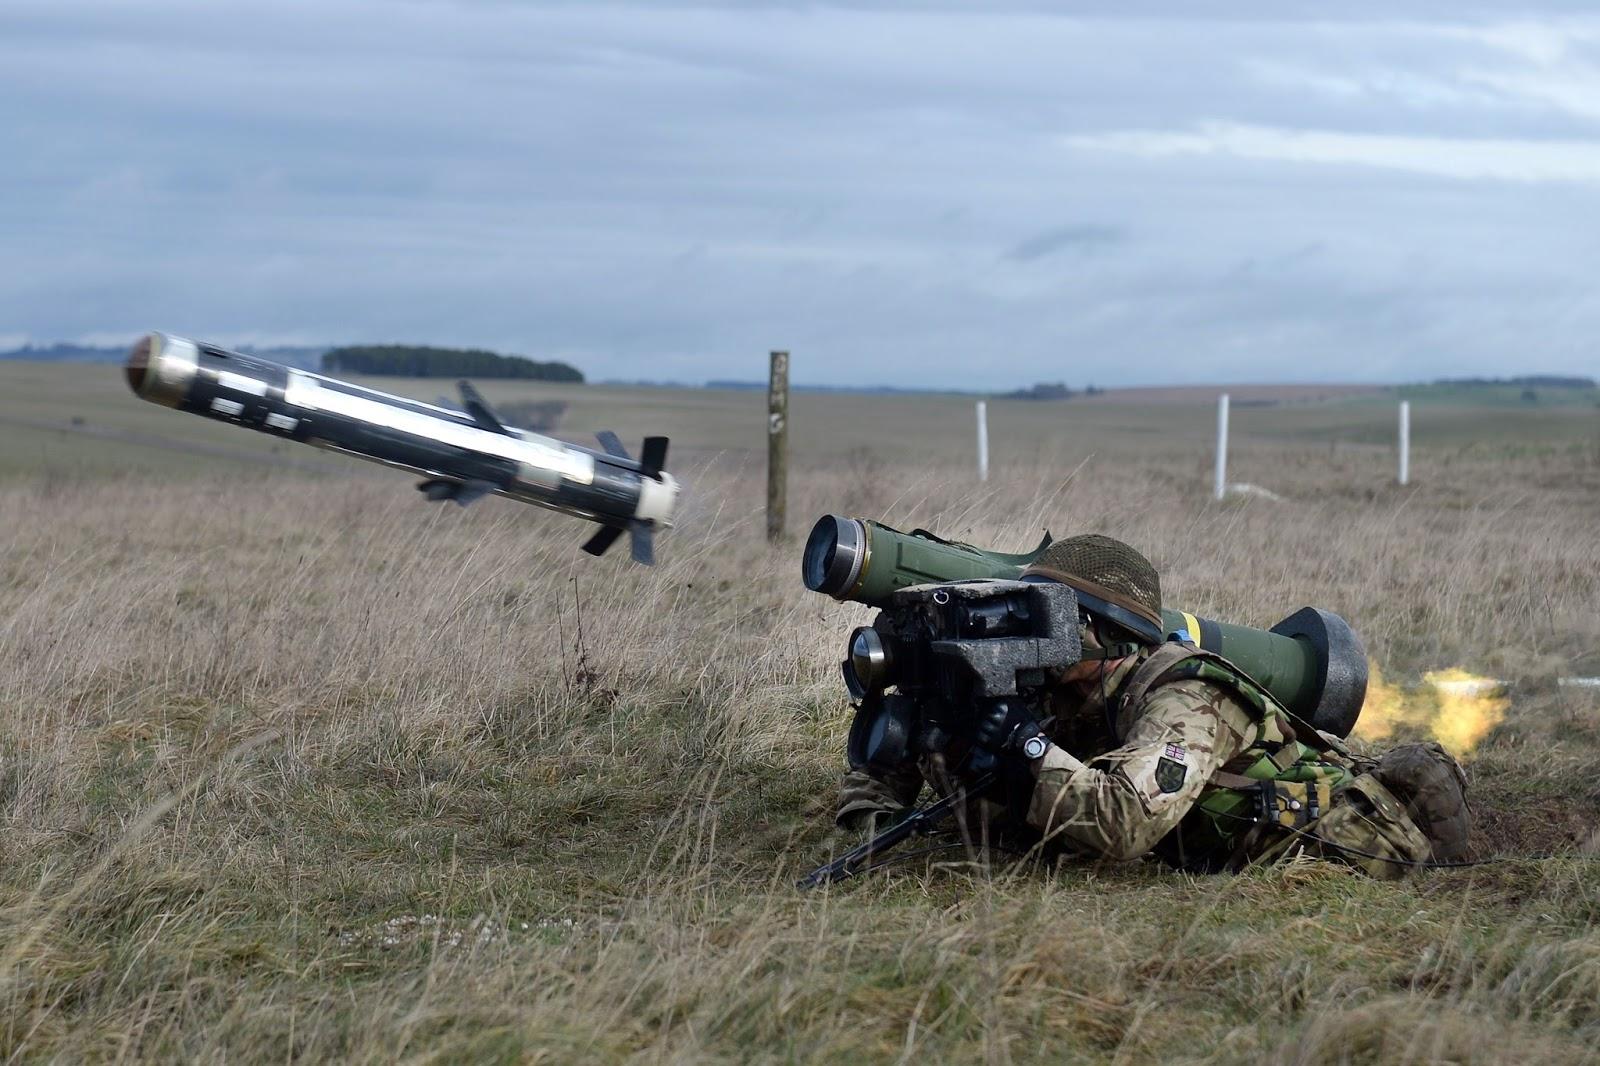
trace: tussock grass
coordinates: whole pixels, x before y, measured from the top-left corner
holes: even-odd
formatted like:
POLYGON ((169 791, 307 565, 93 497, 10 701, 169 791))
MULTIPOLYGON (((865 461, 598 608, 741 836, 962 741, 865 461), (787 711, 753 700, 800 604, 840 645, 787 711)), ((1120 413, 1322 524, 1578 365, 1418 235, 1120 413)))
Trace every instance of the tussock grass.
POLYGON ((1182 877, 1149 865, 1021 867, 947 851, 823 893, 797 894, 792 879, 839 845, 830 817, 847 718, 835 667, 845 632, 870 612, 803 592, 795 550, 762 543, 759 471, 739 456, 704 454, 682 472, 691 493, 654 571, 577 554, 578 524, 509 503, 427 509, 390 476, 313 477, 258 469, 176 482, 12 479, 0 491, 0 1056, 22 1059, 649 1061, 932 1060, 1399 1062, 1593 1062, 1600 1042, 1600 867, 1578 855, 1600 814, 1600 707, 1593 692, 1556 687, 1562 672, 1600 672, 1600 562, 1594 457, 1581 449, 1423 460, 1415 490, 1390 490, 1346 451, 1246 443, 1234 465, 1288 498, 1211 503, 1196 492, 1202 456, 1149 453, 1090 461, 1052 448, 980 489, 962 466, 890 464, 869 450, 794 473, 794 514, 857 511, 1016 551, 1049 527, 1120 535, 1152 555, 1172 604, 1261 625, 1312 602, 1350 617, 1391 678, 1457 664, 1512 681, 1512 713, 1473 757, 1484 849, 1522 856, 1507 863, 1378 885, 1340 867, 1304 861, 1235 878, 1182 877))

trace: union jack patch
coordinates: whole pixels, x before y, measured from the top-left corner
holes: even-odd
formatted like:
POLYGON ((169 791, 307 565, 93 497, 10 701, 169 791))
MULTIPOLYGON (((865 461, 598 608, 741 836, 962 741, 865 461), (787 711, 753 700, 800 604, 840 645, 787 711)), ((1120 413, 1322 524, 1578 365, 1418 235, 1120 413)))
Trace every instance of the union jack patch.
POLYGON ((1180 763, 1185 763, 1186 759, 1186 751, 1181 745, 1170 742, 1166 744, 1163 756, 1166 758, 1171 759, 1180 763))

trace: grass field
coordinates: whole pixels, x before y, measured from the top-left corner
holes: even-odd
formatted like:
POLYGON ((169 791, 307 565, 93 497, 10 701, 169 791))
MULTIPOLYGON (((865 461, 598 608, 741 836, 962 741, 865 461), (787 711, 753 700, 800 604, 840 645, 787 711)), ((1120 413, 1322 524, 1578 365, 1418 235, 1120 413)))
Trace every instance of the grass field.
MULTIPOLYGON (((1384 884, 1310 861, 1235 877, 1183 877, 1147 864, 1028 866, 922 857, 820 894, 798 894, 792 878, 842 844, 830 817, 848 713, 834 665, 846 632, 869 612, 803 591, 794 545, 762 541, 763 399, 759 394, 490 386, 490 398, 559 394, 572 404, 562 434, 669 432, 686 499, 654 570, 580 555, 581 523, 496 499, 466 510, 425 506, 405 477, 138 403, 110 368, 0 364, 0 1058, 37 1061, 936 1061, 1458 1063, 1600 1062, 1600 692, 1556 683, 1600 667, 1600 410, 1418 401, 1411 488, 1392 486, 1392 397, 1376 391, 1236 408, 1233 475, 1284 497, 1209 500, 1209 399, 1113 395, 1089 404, 992 403, 995 479, 972 478, 970 402, 957 397, 795 396, 792 532, 826 511, 858 513, 1019 550, 1040 532, 1107 531, 1149 553, 1175 606, 1262 625, 1310 602, 1346 615, 1391 683, 1458 666, 1508 682, 1507 715, 1471 754, 1481 853, 1506 861, 1384 884)), ((387 385, 431 399, 439 382, 387 385)))

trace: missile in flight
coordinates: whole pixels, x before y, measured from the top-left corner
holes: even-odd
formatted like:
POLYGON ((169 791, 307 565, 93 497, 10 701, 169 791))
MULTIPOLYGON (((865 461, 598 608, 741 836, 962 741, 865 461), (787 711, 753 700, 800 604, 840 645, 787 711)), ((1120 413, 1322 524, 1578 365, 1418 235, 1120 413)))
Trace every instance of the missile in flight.
POLYGON ((488 494, 500 495, 584 519, 602 526, 582 547, 598 557, 627 532, 634 560, 647 565, 654 563, 653 533, 669 526, 680 486, 664 469, 669 438, 646 436, 638 459, 631 457, 613 431, 598 432, 600 452, 504 424, 470 382, 460 381, 461 411, 413 400, 156 331, 138 341, 129 354, 125 376, 136 395, 150 402, 419 474, 424 479, 416 486, 430 500, 466 505, 488 494))

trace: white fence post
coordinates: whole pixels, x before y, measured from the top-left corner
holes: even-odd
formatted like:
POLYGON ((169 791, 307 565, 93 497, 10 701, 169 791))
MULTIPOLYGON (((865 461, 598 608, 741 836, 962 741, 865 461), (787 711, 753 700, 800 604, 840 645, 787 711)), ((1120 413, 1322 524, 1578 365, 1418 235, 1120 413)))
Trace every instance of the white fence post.
POLYGON ((1410 406, 1409 401, 1401 401, 1399 405, 1399 426, 1398 485, 1407 486, 1409 479, 1410 416, 1410 406))
POLYGON ((978 475, 981 482, 986 482, 988 478, 989 456, 988 451, 987 406, 985 401, 977 401, 976 406, 977 446, 978 475))
POLYGON ((1227 483, 1226 474, 1230 399, 1228 394, 1221 394, 1218 403, 1214 495, 1217 500, 1221 500, 1225 497, 1227 483))

